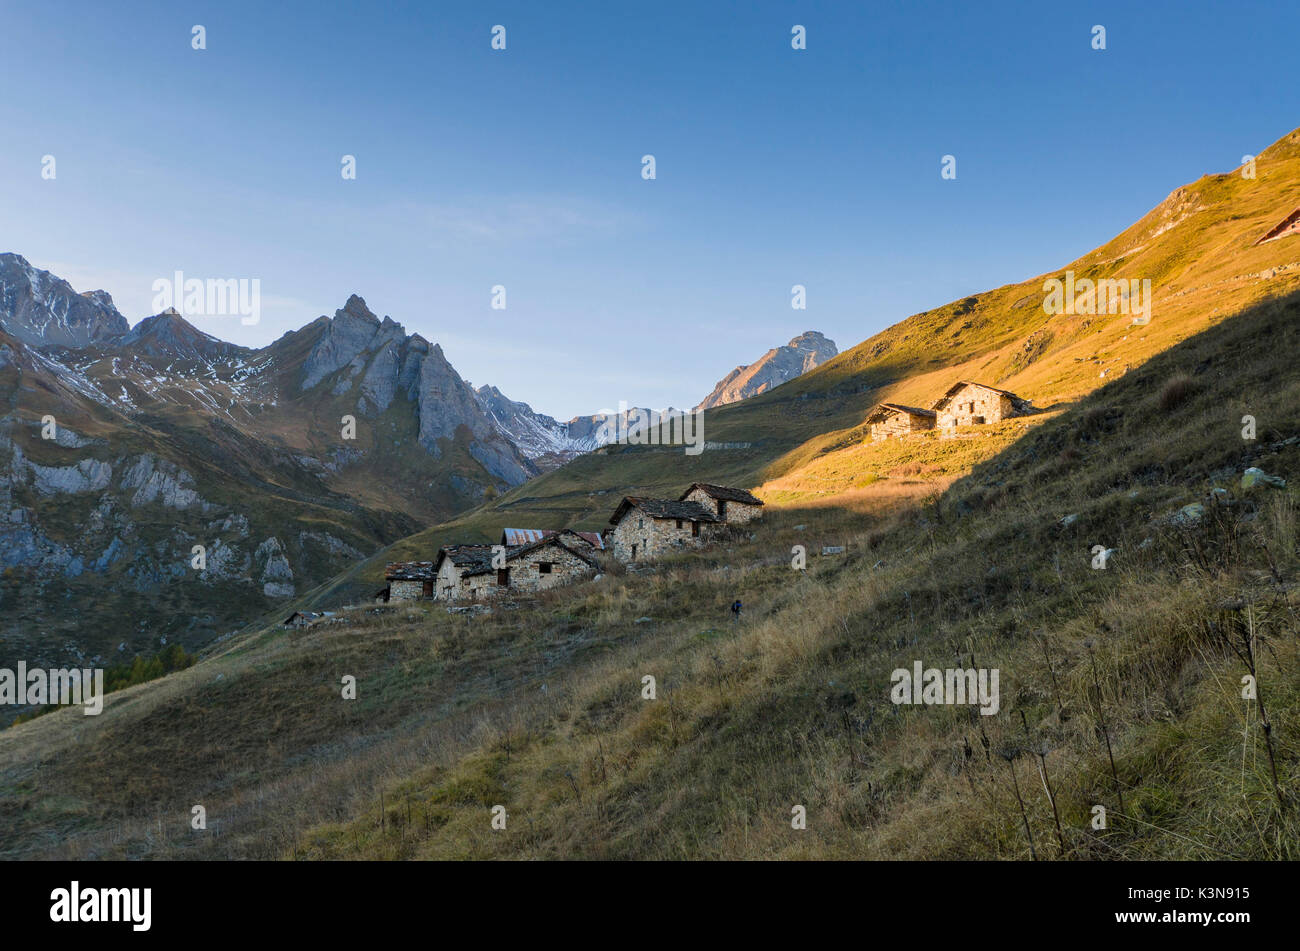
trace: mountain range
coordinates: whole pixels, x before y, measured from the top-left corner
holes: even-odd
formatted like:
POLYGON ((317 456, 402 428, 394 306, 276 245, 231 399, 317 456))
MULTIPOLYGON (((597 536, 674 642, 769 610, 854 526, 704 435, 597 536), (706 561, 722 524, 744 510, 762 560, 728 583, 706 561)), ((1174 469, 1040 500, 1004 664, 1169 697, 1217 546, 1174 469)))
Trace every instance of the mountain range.
POLYGON ((66 653, 79 659, 142 650, 164 637, 195 646, 330 578, 384 545, 450 518, 602 444, 607 415, 595 414, 561 423, 487 385, 475 389, 460 376, 439 347, 386 316, 381 319, 355 294, 339 310, 260 348, 241 347, 202 332, 171 308, 131 326, 104 290, 78 293, 65 281, 11 253, 0 254, 0 488, 1 646, 31 659, 66 653), (112 624, 86 624, 100 614, 112 624))

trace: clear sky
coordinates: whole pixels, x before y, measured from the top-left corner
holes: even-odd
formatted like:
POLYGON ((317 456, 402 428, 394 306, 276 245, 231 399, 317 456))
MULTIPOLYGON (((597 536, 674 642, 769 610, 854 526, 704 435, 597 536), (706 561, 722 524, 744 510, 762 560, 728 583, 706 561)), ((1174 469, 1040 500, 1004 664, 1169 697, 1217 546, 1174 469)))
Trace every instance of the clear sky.
POLYGON ((1059 267, 1122 230, 1177 187, 1209 172, 1226 172, 1300 124, 1295 54, 1300 4, 1251 2, 647 2, 58 2, 3 2, 0 24, 0 245, 86 289, 106 288, 132 323, 151 313, 152 281, 181 269, 187 277, 260 279, 263 313, 254 327, 226 317, 195 321, 207 333, 260 346, 361 294, 374 310, 439 343, 462 375, 563 419, 618 404, 693 406, 723 374, 807 329, 822 330, 844 350, 911 313, 1059 267), (791 285, 807 286, 807 310, 790 308, 791 285), (493 25, 506 26, 506 50, 490 49, 493 25), (206 50, 191 49, 192 25, 206 27, 206 50), (791 49, 793 25, 806 27, 807 50, 791 49), (641 157, 655 155, 657 179, 643 181, 641 157), (941 158, 956 156, 956 180, 941 179, 941 158), (1093 25, 1106 26, 1106 50, 1091 49, 1093 25), (506 310, 491 309, 491 288, 506 287, 506 310), (41 179, 42 156, 56 157, 56 179, 41 179), (340 176, 345 154, 356 156, 356 180, 340 176))

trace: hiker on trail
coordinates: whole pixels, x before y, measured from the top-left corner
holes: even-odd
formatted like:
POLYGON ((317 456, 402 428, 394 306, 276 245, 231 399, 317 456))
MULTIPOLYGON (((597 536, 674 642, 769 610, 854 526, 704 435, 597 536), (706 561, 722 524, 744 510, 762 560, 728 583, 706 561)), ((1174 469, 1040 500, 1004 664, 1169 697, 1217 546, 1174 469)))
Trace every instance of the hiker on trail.
POLYGON ((733 621, 738 621, 742 608, 742 602, 739 600, 735 600, 731 606, 731 611, 733 615, 733 621))

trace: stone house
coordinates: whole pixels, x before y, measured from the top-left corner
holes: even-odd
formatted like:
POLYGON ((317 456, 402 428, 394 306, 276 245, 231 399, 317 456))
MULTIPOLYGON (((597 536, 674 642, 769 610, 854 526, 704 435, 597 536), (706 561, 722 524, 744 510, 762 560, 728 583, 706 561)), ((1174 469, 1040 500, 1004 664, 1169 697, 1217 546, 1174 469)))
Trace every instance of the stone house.
POLYGON ((437 599, 457 600, 468 595, 471 585, 467 579, 482 569, 490 569, 493 556, 493 545, 448 545, 440 549, 435 565, 435 589, 437 599))
POLYGON ((881 403, 874 407, 863 421, 870 426, 870 438, 877 441, 882 439, 934 429, 938 413, 932 410, 892 403, 881 403))
POLYGON ((435 562, 399 562, 386 565, 385 577, 388 582, 387 594, 383 591, 377 593, 376 600, 382 597, 386 601, 401 601, 435 597, 435 562))
POLYGON ((480 601, 512 592, 531 593, 569 583, 596 571, 599 565, 594 557, 578 549, 591 546, 583 538, 566 544, 564 532, 557 532, 531 544, 516 546, 451 546, 441 550, 437 564, 437 596, 448 601, 468 600, 480 601))
POLYGON ((714 510, 698 501, 678 501, 625 497, 620 503, 610 520, 611 528, 607 534, 607 545, 617 559, 624 562, 642 561, 688 547, 698 546, 706 540, 720 521, 714 510))
POLYGON ((763 502, 747 491, 741 489, 705 483, 693 483, 679 498, 679 502, 695 502, 712 512, 720 522, 731 524, 745 523, 762 514, 763 502))
POLYGON ((962 381, 953 385, 933 407, 939 428, 949 430, 959 426, 980 425, 999 422, 1005 419, 1029 414, 1033 412, 1032 404, 1011 392, 975 382, 962 381))

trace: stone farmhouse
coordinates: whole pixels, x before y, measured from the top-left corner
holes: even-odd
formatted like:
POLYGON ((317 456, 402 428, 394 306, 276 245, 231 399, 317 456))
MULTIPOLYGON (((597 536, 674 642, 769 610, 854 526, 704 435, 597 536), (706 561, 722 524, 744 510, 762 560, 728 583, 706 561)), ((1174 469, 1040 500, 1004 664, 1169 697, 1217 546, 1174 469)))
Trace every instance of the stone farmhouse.
POLYGON ((949 430, 959 426, 980 425, 999 422, 1005 419, 1029 414, 1033 412, 1032 404, 1011 392, 975 382, 962 381, 953 385, 933 407, 937 417, 937 424, 940 429, 949 430))
POLYGON ((698 547, 717 535, 723 525, 745 523, 761 513, 763 502, 744 490, 696 482, 677 500, 650 499, 641 497, 625 497, 610 519, 611 529, 607 531, 607 544, 614 557, 623 562, 645 561, 691 547, 698 547))
POLYGON ((936 423, 937 415, 936 411, 892 403, 879 403, 868 415, 864 422, 870 426, 870 436, 873 441, 933 429, 936 423))
POLYGON ((527 545, 513 546, 460 545, 443 547, 435 563, 436 599, 451 601, 480 601, 513 592, 530 593, 569 583, 598 570, 598 561, 581 548, 590 548, 590 543, 580 538, 575 542, 565 542, 566 533, 559 532, 527 545))

